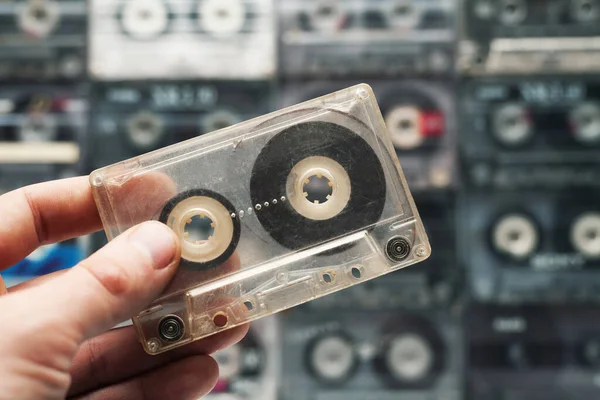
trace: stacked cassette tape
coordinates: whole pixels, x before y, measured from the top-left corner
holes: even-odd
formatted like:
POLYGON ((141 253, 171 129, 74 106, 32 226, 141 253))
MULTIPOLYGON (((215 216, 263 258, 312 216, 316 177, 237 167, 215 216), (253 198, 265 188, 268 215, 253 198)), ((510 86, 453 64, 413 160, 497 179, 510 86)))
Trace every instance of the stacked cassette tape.
POLYGON ((274 4, 272 0, 189 0, 185 1, 167 0, 92 0, 90 4, 90 73, 97 80, 163 79, 236 79, 240 80, 267 79, 274 76, 276 65, 276 50, 274 4))
POLYGON ((86 0, 10 0, 0 3, 0 80, 21 81, 70 80, 82 80, 85 74, 86 52, 87 11, 86 0))
POLYGON ((508 398, 515 399, 572 399, 597 398, 600 392, 595 382, 594 340, 599 330, 594 321, 599 311, 600 212, 597 199, 600 168, 600 93, 597 88, 600 66, 600 2, 588 0, 517 0, 468 0, 463 3, 458 52, 458 69, 461 73, 460 96, 460 144, 463 184, 459 206, 459 253, 466 270, 468 292, 472 301, 466 313, 467 387, 472 399, 508 398))
POLYGON ((519 74, 538 75, 564 73, 580 74, 600 71, 600 4, 595 0, 464 0, 462 6, 461 35, 459 41, 459 70, 470 75, 504 75, 519 74))

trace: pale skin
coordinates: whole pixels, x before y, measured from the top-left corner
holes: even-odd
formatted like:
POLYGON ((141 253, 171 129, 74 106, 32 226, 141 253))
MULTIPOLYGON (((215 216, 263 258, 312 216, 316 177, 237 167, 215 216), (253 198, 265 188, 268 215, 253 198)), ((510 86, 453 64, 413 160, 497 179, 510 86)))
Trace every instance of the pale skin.
MULTIPOLYGON (((74 398, 97 399, 187 399, 194 400, 209 392, 218 379, 218 367, 209 354, 240 341, 247 332, 247 326, 239 327, 157 356, 147 356, 137 340, 133 327, 109 330, 115 325, 142 310, 163 290, 177 269, 180 253, 177 239, 170 229, 157 222, 146 222, 131 229, 70 270, 35 279, 7 290, 0 277, 0 400, 29 400, 74 398)), ((30 186, 0 196, 0 272, 22 259, 41 245, 61 241, 100 230, 101 224, 86 176, 30 186)))

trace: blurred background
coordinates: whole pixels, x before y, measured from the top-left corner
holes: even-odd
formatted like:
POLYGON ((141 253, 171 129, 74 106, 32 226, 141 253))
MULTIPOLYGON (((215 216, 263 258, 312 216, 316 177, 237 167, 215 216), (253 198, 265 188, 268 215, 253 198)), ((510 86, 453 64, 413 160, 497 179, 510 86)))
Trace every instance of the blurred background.
MULTIPOLYGON (((256 322, 244 342, 217 354, 222 377, 209 398, 223 400, 462 400, 588 400, 600 397, 600 0, 0 0, 0 194, 28 184, 76 175, 361 82, 371 83, 434 248, 429 261, 256 322)), ((105 243, 103 233, 41 248, 3 274, 10 284, 71 266, 105 243)))

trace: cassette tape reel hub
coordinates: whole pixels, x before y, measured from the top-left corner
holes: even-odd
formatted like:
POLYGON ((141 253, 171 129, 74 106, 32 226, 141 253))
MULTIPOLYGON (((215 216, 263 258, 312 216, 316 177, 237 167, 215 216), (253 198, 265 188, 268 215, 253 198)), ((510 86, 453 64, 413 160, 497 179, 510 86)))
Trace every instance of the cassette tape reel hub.
POLYGON ((326 157, 315 156, 304 159, 294 166, 289 174, 286 186, 287 197, 294 209, 300 214, 307 218, 315 220, 328 220, 339 214, 347 205, 350 198, 351 188, 350 178, 344 168, 334 160, 326 157))
POLYGON ((198 13, 200 17, 199 23, 204 30, 212 35, 219 36, 229 36, 238 33, 243 29, 246 22, 246 11, 242 0, 202 0, 198 2, 198 13))
POLYGON ((280 311, 426 259, 430 253, 429 242, 395 155, 389 135, 371 89, 364 84, 344 90, 95 171, 90 178, 109 240, 139 222, 156 219, 168 225, 181 238, 182 256, 178 271, 169 286, 156 302, 133 320, 147 352, 156 354, 215 333, 280 311), (184 323, 183 336, 177 341, 169 341, 157 334, 157 325, 167 315, 177 315, 184 323), (198 223, 202 226, 200 235, 191 232, 198 223), (393 253, 385 247, 393 243, 393 253))
POLYGON ((569 123, 576 140, 584 144, 600 144, 600 107, 598 104, 594 103, 585 102, 572 109, 569 113, 569 123))
POLYGON ((500 217, 492 229, 492 242, 494 247, 499 253, 509 255, 517 259, 525 259, 533 254, 537 248, 539 243, 539 232, 534 221, 526 215, 518 214, 510 214, 500 217))
POLYGON ((385 357, 386 365, 389 371, 398 381, 409 382, 422 380, 429 374, 433 366, 435 356, 431 347, 423 337, 419 335, 409 333, 395 337, 391 340, 385 357))
POLYGON ((37 38, 44 38, 50 35, 53 30, 59 25, 61 14, 59 4, 52 1, 32 0, 22 6, 21 10, 18 15, 18 23, 21 30, 30 35, 37 38))
POLYGON ((161 0, 130 0, 125 2, 121 11, 121 23, 124 31, 133 38, 141 40, 148 40, 160 35, 167 31, 169 22, 169 12, 165 2, 161 0))
POLYGON ((200 268, 214 266, 228 259, 234 251, 239 239, 240 232, 236 217, 231 216, 236 214, 233 206, 224 198, 216 193, 203 190, 193 190, 181 194, 170 201, 163 210, 159 219, 173 229, 181 241, 181 257, 187 267, 193 265, 200 268), (190 228, 195 218, 210 221, 210 229, 203 228, 203 232, 193 233, 190 228), (212 231, 211 235, 206 235, 206 231, 212 231))
POLYGON ((496 138, 500 143, 506 146, 519 146, 526 142, 532 135, 533 131, 527 110, 524 106, 510 103, 500 106, 495 111, 493 117, 493 131, 496 138))
POLYGON ((352 341, 343 335, 339 334, 330 334, 315 339, 308 348, 307 355, 308 368, 318 380, 328 385, 337 385, 341 384, 351 377, 354 370, 358 365, 357 355, 352 341))
POLYGON ((505 25, 512 26, 517 25, 523 22, 527 15, 527 8, 526 4, 524 0, 502 0, 500 4, 499 21, 505 25))
POLYGON ((405 150, 414 149, 421 146, 425 140, 425 136, 422 132, 421 119, 421 113, 418 108, 407 106, 399 106, 390 110, 386 116, 386 124, 390 130, 395 147, 401 150, 405 150))
POLYGON ((574 248, 586 257, 595 259, 600 258, 600 213, 584 213, 575 219, 571 228, 570 237, 574 248))
POLYGON ((163 123, 160 117, 150 112, 140 112, 130 118, 126 123, 126 133, 129 141, 138 151, 147 151, 155 149, 161 141, 164 135, 164 128, 163 123))

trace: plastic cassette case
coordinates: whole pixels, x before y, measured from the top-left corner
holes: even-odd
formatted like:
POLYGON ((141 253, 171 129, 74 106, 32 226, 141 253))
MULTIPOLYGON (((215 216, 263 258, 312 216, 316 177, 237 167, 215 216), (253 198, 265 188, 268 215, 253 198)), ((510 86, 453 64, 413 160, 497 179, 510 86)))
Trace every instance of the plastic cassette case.
POLYGON ((156 302, 133 319, 146 352, 154 354, 294 306, 426 259, 431 249, 372 90, 367 84, 353 87, 95 171, 90 177, 95 199, 109 240, 142 221, 159 220, 172 228, 181 239, 182 255, 178 273, 156 302))

